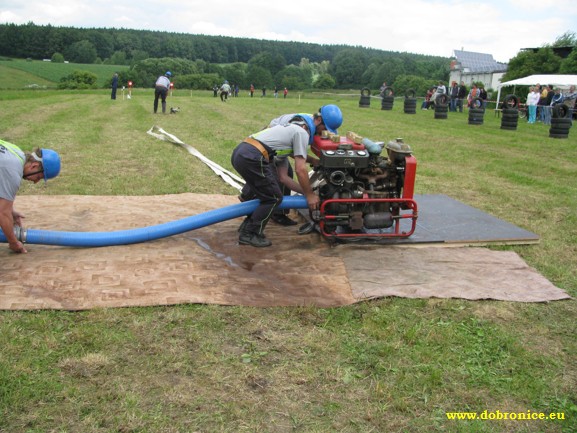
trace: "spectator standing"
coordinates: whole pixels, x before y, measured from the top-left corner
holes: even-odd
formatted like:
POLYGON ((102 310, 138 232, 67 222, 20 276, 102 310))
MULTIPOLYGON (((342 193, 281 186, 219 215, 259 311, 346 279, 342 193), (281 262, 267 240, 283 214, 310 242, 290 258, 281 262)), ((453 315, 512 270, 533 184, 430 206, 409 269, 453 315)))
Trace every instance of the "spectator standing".
POLYGON ((162 113, 166 115, 166 100, 168 93, 171 84, 170 79, 172 75, 170 71, 167 71, 165 74, 158 77, 155 84, 154 112, 156 115, 158 107, 159 99, 161 100, 162 109, 162 113))
POLYGON ((436 103, 438 98, 442 95, 446 95, 447 94, 447 90, 445 86, 442 81, 439 81, 438 84, 434 97, 434 103, 436 103))
POLYGON ((568 106, 569 110, 568 116, 571 120, 572 118, 575 105, 577 98, 576 86, 575 85, 571 85, 567 93, 564 94, 564 103, 568 106))
POLYGON ((545 121, 547 101, 548 91, 548 87, 549 86, 545 85, 541 88, 540 94, 540 98, 538 106, 538 115, 541 122, 545 121))
POLYGON ((487 92, 484 86, 481 86, 479 89, 479 97, 482 101, 482 108, 485 109, 488 96, 487 92))
POLYGON ((112 86, 111 94, 111 98, 112 100, 116 100, 116 97, 118 85, 118 73, 115 72, 113 75, 111 84, 112 86))
POLYGON ((254 91, 255 89, 253 84, 251 84, 250 87, 250 97, 252 98, 254 94, 254 91))
POLYGON ((235 97, 238 97, 239 93, 239 91, 240 89, 238 84, 235 84, 235 90, 234 88, 235 97))
POLYGON ((450 92, 449 91, 450 101, 450 111, 452 112, 456 112, 457 106, 457 102, 458 98, 459 88, 456 81, 453 81, 451 85, 450 92))
POLYGON ((528 123, 533 125, 536 121, 537 107, 540 97, 540 94, 536 90, 536 88, 532 86, 529 93, 527 97, 526 103, 528 112, 528 123))
POLYGON ((468 100, 468 104, 466 105, 470 108, 471 108, 473 99, 479 97, 479 90, 476 84, 473 83, 470 91, 467 98, 468 100))
POLYGON ((459 86, 457 102, 456 104, 459 109, 459 112, 463 113, 463 100, 467 97, 468 93, 467 89, 463 81, 462 80, 459 86))
POLYGON ((274 98, 278 98, 278 90, 277 86, 274 86, 274 98))
POLYGON ((262 88, 262 96, 260 97, 265 97, 266 95, 266 88, 264 85, 262 88))
POLYGON ((285 100, 286 98, 288 93, 288 89, 285 87, 283 91, 283 94, 285 100))
POLYGON ((547 96, 545 100, 545 105, 543 108, 544 117, 543 118, 543 123, 547 125, 551 125, 551 110, 552 102, 555 92, 554 94, 553 88, 551 85, 547 85, 547 96))

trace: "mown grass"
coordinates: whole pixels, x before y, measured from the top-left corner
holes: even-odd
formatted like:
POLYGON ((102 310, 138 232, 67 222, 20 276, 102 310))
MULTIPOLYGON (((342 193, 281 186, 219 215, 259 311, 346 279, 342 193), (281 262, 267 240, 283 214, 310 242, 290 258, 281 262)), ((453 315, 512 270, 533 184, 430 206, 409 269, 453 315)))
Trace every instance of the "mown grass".
MULTIPOLYGON (((540 304, 432 299, 420 300, 389 298, 338 308, 250 308, 203 305, 95 310, 75 313, 59 311, 0 312, 0 432, 431 432, 577 432, 577 345, 576 306, 574 300, 540 304), (564 412, 565 421, 448 421, 445 412, 485 410, 507 412, 564 412)), ((446 194, 540 235, 539 245, 494 247, 515 251, 557 286, 577 296, 577 208, 577 134, 572 130, 567 140, 549 139, 547 126, 520 123, 517 131, 502 131, 492 112, 486 113, 484 126, 467 125, 467 113, 449 113, 448 120, 435 120, 430 110, 406 116, 398 99, 392 111, 381 111, 378 99, 368 108, 358 108, 358 96, 291 94, 288 100, 243 96, 223 104, 207 92, 176 91, 167 104, 182 109, 177 115, 152 114, 152 91, 134 90, 131 97, 111 101, 108 92, 44 92, 8 91, 0 92, 0 136, 29 150, 38 145, 55 148, 63 157, 62 176, 44 186, 24 184, 20 194, 156 195, 187 192, 236 194, 235 190, 221 182, 209 169, 183 149, 145 134, 156 124, 230 170, 230 153, 237 143, 276 116, 290 112, 312 112, 324 103, 339 103, 346 119, 343 128, 385 142, 400 136, 411 145, 418 161, 417 194, 446 194)))

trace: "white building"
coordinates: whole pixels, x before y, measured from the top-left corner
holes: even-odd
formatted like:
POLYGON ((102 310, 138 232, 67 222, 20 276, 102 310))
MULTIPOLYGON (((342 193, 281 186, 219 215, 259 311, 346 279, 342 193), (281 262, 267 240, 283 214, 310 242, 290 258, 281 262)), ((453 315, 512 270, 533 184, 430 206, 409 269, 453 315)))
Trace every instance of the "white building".
POLYGON ((486 89, 497 89, 503 76, 507 70, 507 64, 501 63, 494 60, 492 55, 458 50, 454 50, 454 58, 451 62, 450 75, 449 84, 455 80, 459 84, 462 80, 469 88, 472 82, 482 82, 486 89))

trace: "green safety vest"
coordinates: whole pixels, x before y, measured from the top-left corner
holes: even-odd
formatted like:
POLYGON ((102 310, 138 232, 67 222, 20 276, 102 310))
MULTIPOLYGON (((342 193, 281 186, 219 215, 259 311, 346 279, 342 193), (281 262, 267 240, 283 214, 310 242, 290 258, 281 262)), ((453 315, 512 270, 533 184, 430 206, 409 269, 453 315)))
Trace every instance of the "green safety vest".
POLYGON ((24 160, 21 155, 17 152, 17 150, 21 150, 19 147, 13 144, 7 142, 0 139, 0 144, 13 154, 18 157, 21 161, 24 166, 24 160))

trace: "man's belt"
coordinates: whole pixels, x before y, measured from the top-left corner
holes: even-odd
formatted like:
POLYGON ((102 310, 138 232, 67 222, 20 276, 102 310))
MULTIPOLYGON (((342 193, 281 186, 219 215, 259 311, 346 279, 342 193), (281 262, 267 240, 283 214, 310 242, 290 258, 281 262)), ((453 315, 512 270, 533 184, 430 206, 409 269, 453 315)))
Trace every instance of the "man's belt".
POLYGON ((242 140, 246 143, 250 144, 259 150, 267 161, 268 163, 269 159, 269 152, 261 142, 251 137, 249 137, 244 140, 242 140))

